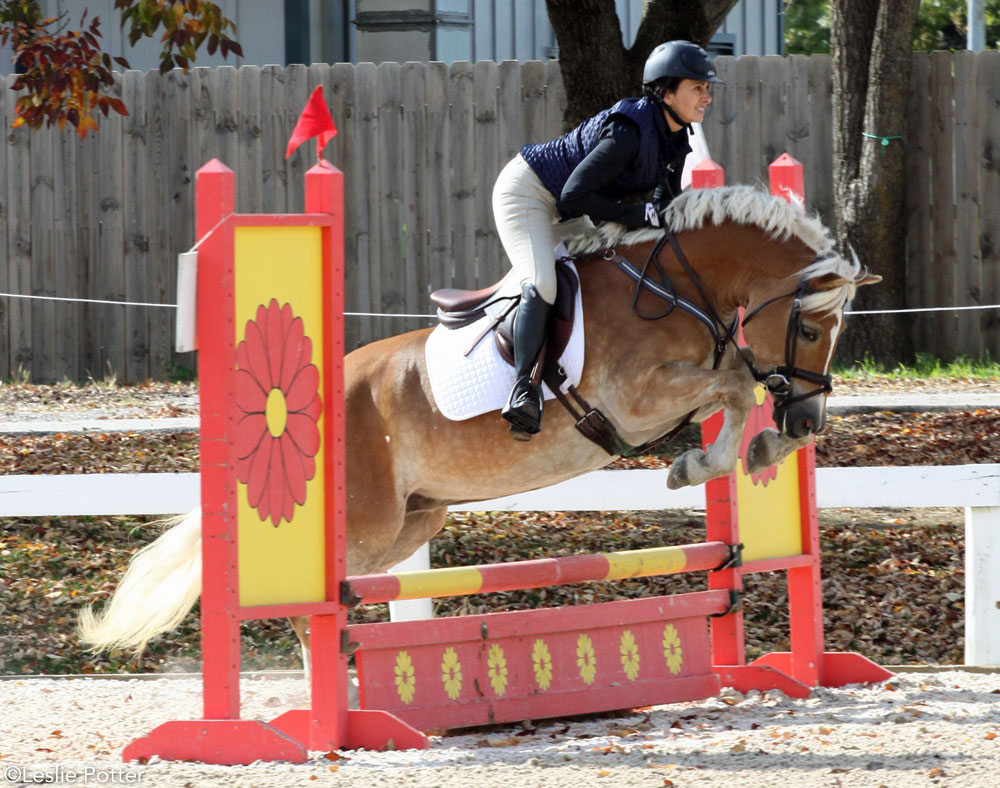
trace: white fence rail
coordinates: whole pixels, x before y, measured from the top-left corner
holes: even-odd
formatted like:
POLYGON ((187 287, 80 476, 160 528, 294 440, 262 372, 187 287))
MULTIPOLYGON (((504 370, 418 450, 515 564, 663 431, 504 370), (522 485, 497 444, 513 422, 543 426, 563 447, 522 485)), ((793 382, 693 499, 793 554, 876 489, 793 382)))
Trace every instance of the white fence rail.
MULTIPOLYGON (((845 468, 821 468, 817 470, 817 504, 819 508, 895 508, 964 507, 966 587, 965 664, 970 665, 1000 665, 1000 464, 979 465, 845 468)), ((0 517, 148 514, 174 514, 189 511, 199 505, 199 474, 152 474, 34 475, 0 477, 0 517)), ((542 511, 704 509, 705 495, 702 486, 676 491, 666 489, 666 470, 631 470, 627 471, 597 471, 551 487, 489 501, 453 506, 454 511, 542 511)), ((418 600, 416 606, 395 603, 394 620, 427 616, 430 600, 418 600)), ((419 568, 427 560, 418 553, 405 568, 419 568)))

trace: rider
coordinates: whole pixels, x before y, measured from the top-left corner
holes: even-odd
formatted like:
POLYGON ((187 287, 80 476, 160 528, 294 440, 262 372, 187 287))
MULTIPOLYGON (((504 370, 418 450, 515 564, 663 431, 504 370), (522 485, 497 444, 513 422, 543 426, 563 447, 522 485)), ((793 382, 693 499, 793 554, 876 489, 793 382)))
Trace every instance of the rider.
POLYGON ((691 151, 687 135, 691 122, 700 122, 711 99, 708 83, 720 82, 708 54, 698 44, 677 40, 657 45, 644 65, 642 98, 627 98, 588 119, 562 137, 546 143, 525 146, 500 172, 493 191, 493 209, 500 239, 522 285, 522 297, 514 328, 514 353, 517 378, 501 414, 511 425, 511 435, 523 441, 541 429, 543 399, 536 366, 543 343, 550 309, 556 297, 555 254, 558 222, 585 215, 593 220, 618 222, 632 228, 660 225, 660 211, 679 191, 685 156, 691 151), (652 202, 639 202, 653 189, 652 202))

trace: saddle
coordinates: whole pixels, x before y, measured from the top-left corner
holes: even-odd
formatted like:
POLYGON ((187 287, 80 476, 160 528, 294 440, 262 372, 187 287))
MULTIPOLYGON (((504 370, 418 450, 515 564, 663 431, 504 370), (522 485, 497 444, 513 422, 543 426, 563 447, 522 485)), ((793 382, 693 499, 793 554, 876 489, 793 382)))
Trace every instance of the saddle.
MULTIPOLYGON (((433 292, 429 297, 436 306, 439 323, 449 329, 459 329, 489 316, 486 326, 465 352, 466 356, 492 331, 500 355, 507 364, 514 366, 513 324, 520 301, 521 285, 512 272, 492 286, 478 290, 444 289, 433 292)), ((579 282, 576 273, 563 260, 556 260, 557 296, 551 312, 546 338, 545 364, 558 366, 558 361, 569 342, 575 317, 575 303, 579 282)))
MULTIPOLYGON (((667 229, 640 269, 612 250, 606 250, 604 259, 611 261, 637 284, 632 308, 642 319, 663 319, 679 307, 704 323, 715 341, 713 369, 718 369, 727 347, 732 342, 738 327, 738 316, 727 327, 721 320, 672 232, 667 229), (679 295, 657 261, 658 253, 668 242, 707 304, 706 310, 679 295), (666 303, 666 308, 656 314, 644 314, 636 308, 640 290, 648 290, 666 303), (659 276, 655 279, 647 271, 651 262, 659 276)), ((610 455, 629 457, 641 456, 670 441, 693 420, 696 411, 690 412, 670 431, 637 447, 624 441, 614 426, 601 411, 590 405, 570 382, 558 362, 569 340, 574 320, 575 297, 579 283, 577 277, 565 263, 564 246, 557 248, 556 267, 558 291, 542 353, 544 363, 540 377, 574 420, 576 429, 610 455)), ((521 284, 511 273, 491 287, 475 291, 445 289, 431 293, 431 300, 437 305, 439 322, 447 328, 461 328, 489 315, 486 327, 475 339, 464 355, 469 354, 489 332, 493 332, 500 355, 508 365, 514 366, 512 330, 514 316, 520 299, 521 284)))
MULTIPOLYGON (((607 419, 583 399, 569 380, 559 361, 570 339, 575 318, 575 304, 579 281, 573 269, 563 261, 572 258, 562 257, 556 261, 557 297, 552 309, 546 338, 541 355, 543 359, 542 369, 536 371, 560 403, 572 416, 579 431, 611 455, 623 454, 626 446, 607 419)), ((439 323, 449 329, 457 329, 488 317, 485 328, 474 339, 464 355, 468 354, 491 332, 500 356, 510 366, 514 366, 512 327, 520 299, 521 284, 511 271, 503 280, 488 288, 472 291, 453 289, 438 290, 430 295, 437 307, 439 323)))

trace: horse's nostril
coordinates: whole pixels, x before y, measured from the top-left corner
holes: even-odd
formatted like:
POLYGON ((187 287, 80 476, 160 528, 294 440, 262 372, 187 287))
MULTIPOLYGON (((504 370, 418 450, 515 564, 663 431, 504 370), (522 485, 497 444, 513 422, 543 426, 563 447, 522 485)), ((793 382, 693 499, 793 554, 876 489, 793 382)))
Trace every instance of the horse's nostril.
POLYGON ((801 438, 815 432, 815 420, 810 417, 804 416, 796 419, 791 423, 789 433, 793 438, 801 438))

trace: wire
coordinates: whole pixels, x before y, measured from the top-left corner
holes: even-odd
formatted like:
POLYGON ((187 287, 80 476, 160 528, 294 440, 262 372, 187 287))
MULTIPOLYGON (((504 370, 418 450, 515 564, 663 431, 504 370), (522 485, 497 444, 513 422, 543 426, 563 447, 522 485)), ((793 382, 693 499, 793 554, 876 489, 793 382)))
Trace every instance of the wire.
POLYGON ((149 303, 77 298, 46 296, 29 295, 5 293, 0 293, 0 297, 40 300, 62 302, 71 302, 101 304, 110 304, 122 306, 137 306, 148 307, 177 308, 177 304, 149 303))
MULTIPOLYGON (((137 302, 30 295, 7 293, 0 293, 0 297, 65 302, 117 305, 118 306, 155 307, 178 309, 176 304, 137 302)), ((864 315, 916 313, 925 312, 960 311, 995 309, 1000 308, 1000 304, 985 305, 917 308, 893 310, 864 310, 845 312, 845 316, 864 315)), ((343 312, 344 316, 358 317, 437 319, 437 314, 410 314, 388 313, 354 312, 343 312)))
POLYGON ((858 315, 893 314, 928 312, 957 311, 964 311, 1000 308, 1000 304, 993 305, 958 306, 948 307, 916 308, 893 310, 864 310, 845 312, 845 316, 858 315))
POLYGON ((419 314, 378 313, 358 312, 343 312, 344 316, 361 317, 382 317, 405 318, 416 318, 437 319, 437 315, 419 314))

